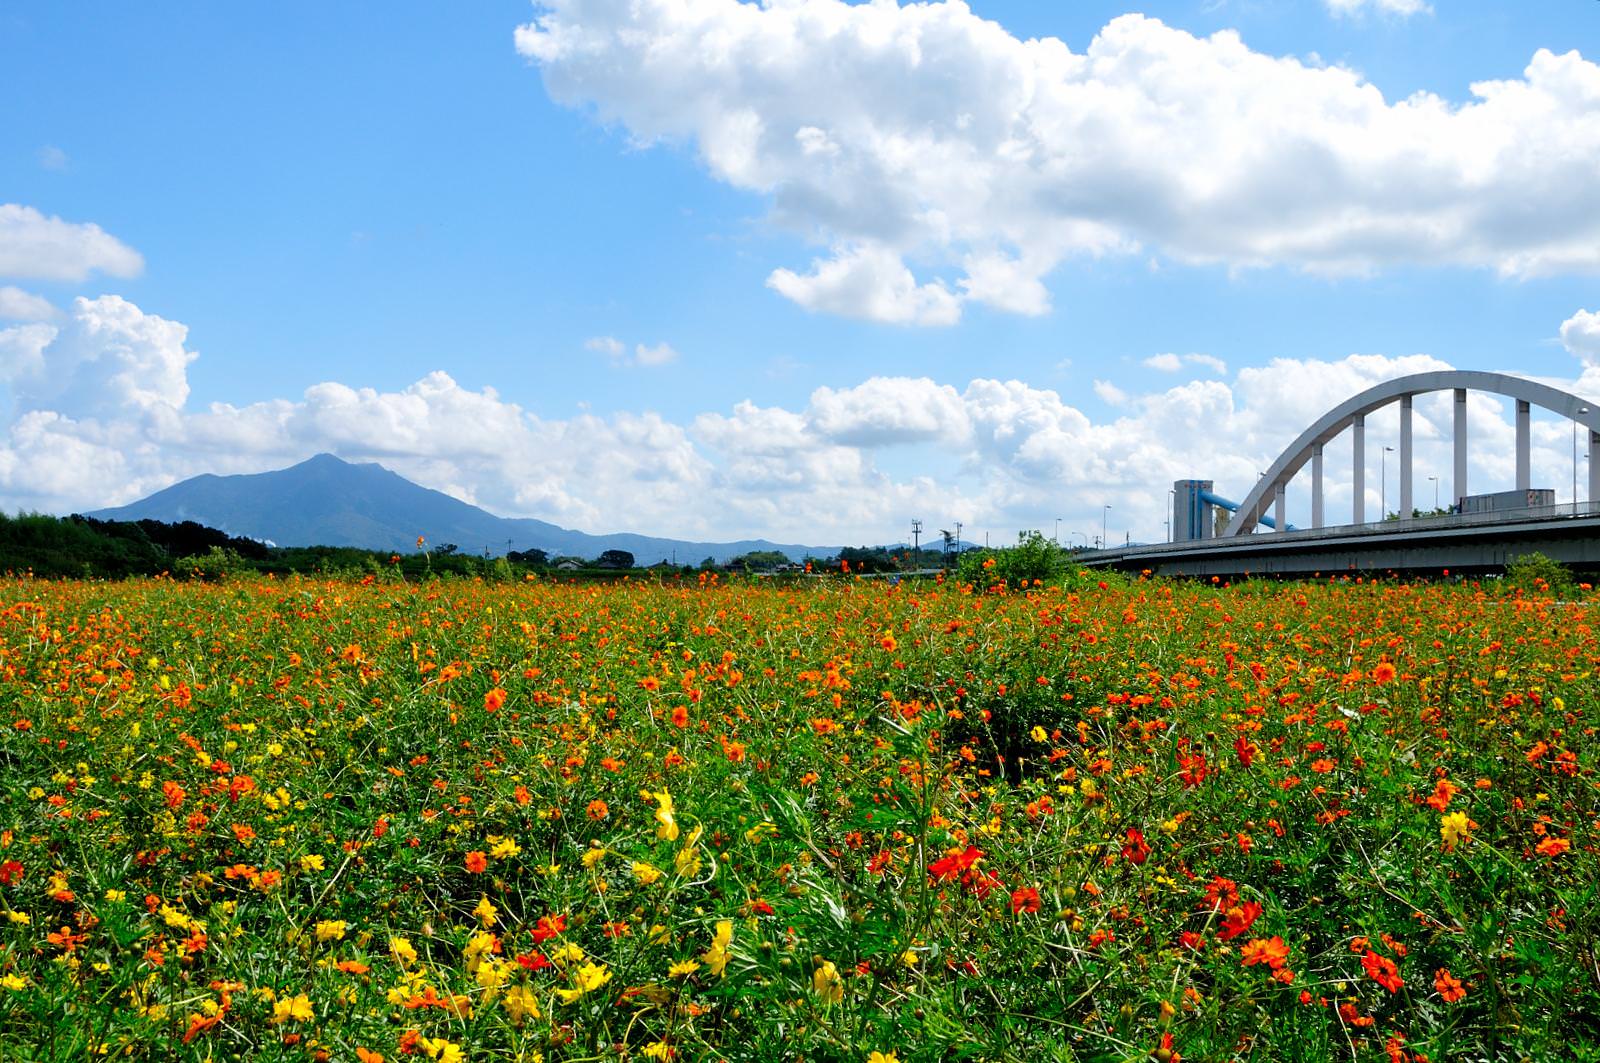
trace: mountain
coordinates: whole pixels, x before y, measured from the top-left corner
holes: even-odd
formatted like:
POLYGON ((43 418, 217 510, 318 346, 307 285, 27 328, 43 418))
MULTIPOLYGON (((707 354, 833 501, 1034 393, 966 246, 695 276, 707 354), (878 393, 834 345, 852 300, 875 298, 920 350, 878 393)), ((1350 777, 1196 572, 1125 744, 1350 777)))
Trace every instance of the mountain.
POLYGON ((400 552, 413 550, 420 535, 433 547, 452 542, 463 552, 544 549, 551 556, 570 555, 593 559, 610 548, 629 551, 640 566, 676 558, 677 564, 696 564, 709 555, 719 562, 757 550, 776 550, 794 559, 837 554, 837 547, 811 547, 758 540, 714 543, 668 539, 628 533, 592 535, 534 519, 500 517, 434 490, 424 488, 375 463, 352 464, 329 454, 320 454, 289 468, 257 474, 222 476, 206 474, 182 481, 134 503, 87 514, 104 520, 194 521, 234 535, 264 540, 283 546, 345 546, 400 552))

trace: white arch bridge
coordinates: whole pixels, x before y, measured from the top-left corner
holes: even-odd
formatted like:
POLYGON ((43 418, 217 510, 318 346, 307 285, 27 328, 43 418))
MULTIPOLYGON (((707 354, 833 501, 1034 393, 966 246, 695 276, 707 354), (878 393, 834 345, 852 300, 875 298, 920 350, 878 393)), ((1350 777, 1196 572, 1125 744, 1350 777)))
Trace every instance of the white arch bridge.
POLYGON ((1302 432, 1263 473, 1251 491, 1236 505, 1214 494, 1209 481, 1177 481, 1171 543, 1102 552, 1082 558, 1084 563, 1197 575, 1347 570, 1423 570, 1449 567, 1485 571, 1496 569, 1518 553, 1536 549, 1575 564, 1600 570, 1600 403, 1521 377, 1480 371, 1441 371, 1406 376, 1379 384, 1338 404, 1302 432), (1524 507, 1470 512, 1457 505, 1468 493, 1468 396, 1472 391, 1502 396, 1515 401, 1515 494, 1525 498, 1524 507), (1453 392, 1453 453, 1452 506, 1463 512, 1413 519, 1413 405, 1417 395, 1453 392), (1587 505, 1555 506, 1550 492, 1534 493, 1531 483, 1531 416, 1534 405, 1584 427, 1589 457, 1587 505), (1399 405, 1399 432, 1397 449, 1399 520, 1368 521, 1366 513, 1366 424, 1368 416, 1393 404, 1399 405), (1325 445, 1349 430, 1352 444, 1352 507, 1349 524, 1328 525, 1324 500, 1325 445), (1286 489, 1310 465, 1310 527, 1297 529, 1287 522, 1286 489), (1218 506, 1235 511, 1225 527, 1219 529, 1212 518, 1218 506), (1272 528, 1272 535, 1255 534, 1259 525, 1272 528))

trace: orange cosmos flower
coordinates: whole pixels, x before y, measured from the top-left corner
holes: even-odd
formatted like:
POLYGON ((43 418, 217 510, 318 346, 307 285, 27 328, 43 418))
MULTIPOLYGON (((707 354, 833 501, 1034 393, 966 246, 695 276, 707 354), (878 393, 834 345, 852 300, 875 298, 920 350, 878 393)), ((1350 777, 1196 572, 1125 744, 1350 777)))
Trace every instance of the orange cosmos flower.
POLYGON ((1446 1003, 1453 1003, 1460 1000, 1466 996, 1466 990, 1462 982, 1452 976, 1448 970, 1442 968, 1436 972, 1434 983, 1436 989, 1446 1003))
POLYGON ((1039 912, 1041 905, 1041 900, 1037 889, 1033 887, 1023 887, 1014 891, 1011 896, 1011 910, 1013 914, 1030 913, 1039 912))
POLYGON ((1372 680, 1380 685, 1389 683, 1396 678, 1397 670, 1392 663, 1386 661, 1380 663, 1371 671, 1372 680))
POLYGON ((466 854, 464 863, 467 870, 473 873, 481 873, 486 870, 487 864, 486 854, 482 851, 475 850, 466 854))
POLYGON ((1243 934, 1250 928, 1262 912, 1262 908, 1259 903, 1251 901, 1237 907, 1229 909, 1225 916, 1218 934, 1220 940, 1230 940, 1243 934))
POLYGON ((1439 812, 1444 812, 1455 794, 1460 789, 1444 778, 1437 781, 1433 795, 1425 802, 1439 812))
POLYGON ((1288 958, 1289 948, 1280 936, 1275 935, 1270 938, 1255 938, 1246 943, 1241 950, 1241 962, 1244 967, 1264 963, 1272 970, 1276 971, 1283 967, 1288 958))
POLYGON ((1362 958, 1362 965, 1370 977, 1392 993, 1398 991, 1404 984, 1394 961, 1368 950, 1362 958))
POLYGON ((1567 852, 1570 848, 1570 840, 1559 838, 1548 838, 1538 844, 1536 851, 1542 855, 1552 858, 1567 852))
POLYGON ((503 706, 507 698, 507 692, 498 686, 485 693, 483 702, 485 711, 489 713, 495 713, 503 706))

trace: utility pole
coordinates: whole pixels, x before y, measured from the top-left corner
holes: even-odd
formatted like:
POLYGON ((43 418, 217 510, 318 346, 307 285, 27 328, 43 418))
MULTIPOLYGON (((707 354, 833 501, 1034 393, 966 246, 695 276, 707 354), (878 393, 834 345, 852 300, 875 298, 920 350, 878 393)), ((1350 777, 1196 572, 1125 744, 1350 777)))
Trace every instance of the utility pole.
POLYGON ((963 524, 959 521, 954 522, 955 534, 955 552, 958 558, 960 554, 960 534, 963 524))
POLYGON ((922 529, 922 521, 919 519, 913 519, 911 523, 914 543, 914 557, 920 557, 920 533, 922 529))

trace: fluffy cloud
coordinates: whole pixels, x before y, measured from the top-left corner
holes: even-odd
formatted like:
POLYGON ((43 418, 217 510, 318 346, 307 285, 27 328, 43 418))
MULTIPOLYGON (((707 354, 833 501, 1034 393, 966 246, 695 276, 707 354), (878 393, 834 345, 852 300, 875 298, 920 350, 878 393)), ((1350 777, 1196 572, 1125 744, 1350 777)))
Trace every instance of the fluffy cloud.
MULTIPOLYGON (((631 530, 709 540, 759 535, 818 544, 894 541, 916 516, 935 528, 960 519, 974 538, 987 529, 1003 542, 1024 527, 1097 530, 1102 506, 1110 504, 1116 537, 1159 538, 1171 481, 1192 476, 1214 479, 1222 494, 1241 498, 1272 459, 1335 400, 1396 376, 1449 367, 1432 357, 1359 355, 1331 361, 1281 359, 1222 379, 1205 378, 1138 393, 1122 389, 1112 416, 1097 420, 1080 409, 1071 394, 1017 380, 972 379, 961 388, 925 378, 874 377, 852 387, 821 387, 791 408, 743 403, 677 423, 649 411, 544 419, 490 389, 470 390, 439 371, 395 392, 322 381, 295 397, 194 409, 189 401, 187 329, 114 296, 76 300, 58 320, 0 328, 0 384, 14 411, 0 435, 0 505, 62 512, 127 502, 190 475, 277 469, 321 450, 381 463, 419 482, 506 515, 533 516, 589 531, 631 530)), ((1471 406, 1473 490, 1509 485, 1512 476, 1510 404, 1474 394, 1471 406)), ((1428 498, 1428 474, 1441 476, 1449 498, 1451 397, 1444 393, 1418 400, 1416 499, 1428 498)), ((1564 489, 1571 477, 1567 424, 1542 417, 1534 423, 1535 483, 1564 489)), ((1393 408, 1368 419, 1368 513, 1376 513, 1383 491, 1381 447, 1398 433, 1393 408)), ((1328 446, 1327 500, 1332 519, 1349 512, 1352 480, 1347 440, 1328 446)), ((1600 366, 1575 381, 1550 382, 1600 397, 1600 366)), ((1306 486, 1291 487, 1291 519, 1305 521, 1306 486)), ((1398 499, 1393 468, 1388 468, 1389 504, 1398 499)))
POLYGON ((48 300, 13 286, 0 286, 0 320, 29 321, 42 321, 51 319, 57 316, 57 310, 48 300))
MULTIPOLYGON (((1354 71, 1253 51, 1233 31, 1200 38, 1138 14, 1114 18, 1080 53, 1054 38, 1021 40, 956 0, 900 6, 893 2, 689 0, 544 0, 534 21, 517 29, 516 48, 539 67, 550 95, 624 129, 637 144, 688 143, 715 179, 768 197, 775 221, 830 249, 803 271, 776 269, 768 286, 810 310, 900 324, 949 325, 968 301, 1029 315, 1049 308, 1043 280, 1066 256, 1153 250, 1184 262, 1358 273, 1400 263, 1486 267, 1514 276, 1600 268, 1600 136, 1600 67, 1575 53, 1535 52, 1519 78, 1477 82, 1463 104, 1426 92, 1391 101, 1354 71)), ((1422 8, 1418 0, 1377 0, 1377 6, 1398 13, 1422 8)))
POLYGON ((950 325, 960 319, 960 299, 939 281, 919 284, 896 252, 874 243, 835 250, 834 258, 814 260, 809 272, 802 275, 781 267, 769 276, 767 285, 808 310, 888 323, 918 325, 950 325))
POLYGON ((1211 355, 1192 353, 1180 355, 1173 353, 1161 353, 1142 360, 1144 366, 1163 372, 1174 373, 1181 371, 1184 365, 1194 365, 1203 367, 1218 375, 1225 374, 1227 370, 1226 363, 1222 360, 1211 355))
POLYGON ((1407 17, 1433 10, 1424 0, 1325 0, 1328 9, 1337 16, 1346 17, 1360 16, 1369 11, 1376 11, 1385 15, 1407 17))
POLYGON ((824 386, 813 392, 807 412, 808 424, 824 439, 853 446, 871 447, 902 443, 942 441, 953 446, 963 444, 970 430, 959 393, 952 387, 939 385, 929 379, 874 377, 855 387, 837 390, 824 386))
POLYGON ((1561 324, 1560 337, 1565 348, 1591 366, 1600 364, 1600 313, 1580 310, 1561 324))
POLYGON ((614 365, 621 366, 656 367, 670 364, 678 359, 679 352, 666 342, 650 345, 639 343, 630 352, 626 344, 612 336, 602 336, 589 339, 585 344, 586 349, 604 356, 614 365))
POLYGON ((0 204, 0 277, 21 277, 60 281, 83 281, 94 271, 120 277, 134 277, 143 271, 143 259, 138 253, 92 223, 72 223, 55 216, 47 216, 33 208, 16 204, 0 204))

